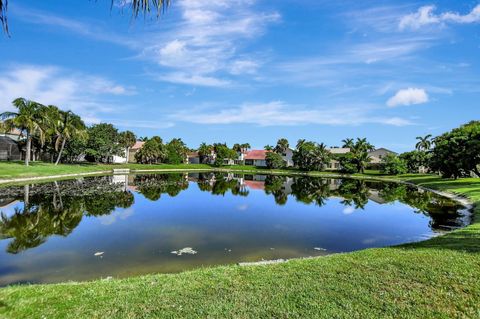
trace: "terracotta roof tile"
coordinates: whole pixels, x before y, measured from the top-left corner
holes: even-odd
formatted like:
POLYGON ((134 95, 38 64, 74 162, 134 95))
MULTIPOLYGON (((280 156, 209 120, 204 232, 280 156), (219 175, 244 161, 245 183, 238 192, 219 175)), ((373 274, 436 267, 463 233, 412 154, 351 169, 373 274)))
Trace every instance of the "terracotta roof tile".
POLYGON ((266 158, 266 154, 270 151, 264 150, 252 150, 248 152, 247 152, 244 158, 246 160, 265 160, 266 158))

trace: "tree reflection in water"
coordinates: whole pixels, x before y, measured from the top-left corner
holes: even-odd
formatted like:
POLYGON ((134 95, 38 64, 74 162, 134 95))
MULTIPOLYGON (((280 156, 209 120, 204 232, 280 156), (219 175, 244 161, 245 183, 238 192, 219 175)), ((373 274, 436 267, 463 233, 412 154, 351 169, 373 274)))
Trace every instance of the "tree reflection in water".
POLYGON ((353 206, 357 209, 364 209, 370 200, 382 204, 398 201, 415 208, 415 212, 424 214, 431 218, 430 226, 434 229, 442 229, 461 226, 458 221, 460 206, 448 199, 407 185, 375 182, 352 179, 326 179, 302 176, 298 177, 274 176, 249 176, 229 174, 202 173, 189 175, 183 174, 161 174, 135 175, 130 180, 126 175, 124 184, 118 183, 110 176, 90 178, 19 187, 10 187, 3 190, 0 201, 13 198, 23 201, 23 208, 16 208, 11 216, 2 213, 0 219, 0 239, 12 239, 6 248, 9 253, 16 254, 30 248, 38 247, 52 235, 67 236, 79 225, 84 216, 101 216, 110 214, 117 208, 128 208, 134 204, 134 194, 127 188, 131 187, 151 201, 158 201, 163 193, 173 197, 189 187, 189 182, 196 183, 200 191, 223 196, 229 192, 235 196, 249 196, 248 180, 255 181, 257 188, 259 184, 267 195, 272 195, 277 205, 286 205, 289 195, 303 203, 324 206, 331 197, 341 198, 340 203, 346 206, 353 206))

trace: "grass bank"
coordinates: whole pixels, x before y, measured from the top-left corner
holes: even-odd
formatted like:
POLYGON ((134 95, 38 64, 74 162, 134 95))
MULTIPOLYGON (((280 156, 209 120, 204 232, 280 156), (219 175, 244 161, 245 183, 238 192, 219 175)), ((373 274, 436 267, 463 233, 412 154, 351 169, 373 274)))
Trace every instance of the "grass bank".
MULTIPOLYGON (((284 318, 288 317, 305 318, 455 318, 480 318, 480 224, 477 218, 474 224, 466 228, 420 243, 334 255, 315 259, 295 260, 282 264, 249 267, 231 266, 207 268, 176 274, 159 274, 116 280, 46 285, 16 286, 0 289, 0 318, 177 318, 181 317, 194 318, 284 318)), ((395 178, 437 190, 457 193, 466 196, 477 204, 476 216, 480 218, 480 179, 443 180, 435 176, 423 175, 403 175, 395 178)))
POLYGON ((57 166, 51 163, 37 162, 31 162, 30 166, 26 167, 22 162, 0 162, 0 179, 24 178, 31 177, 46 177, 54 175, 75 174, 81 174, 94 172, 109 171, 113 169, 128 168, 133 170, 142 169, 189 169, 193 168, 198 169, 210 169, 212 166, 200 164, 182 164, 178 165, 160 164, 156 165, 134 164, 96 164, 92 163, 78 164, 60 164, 57 166))

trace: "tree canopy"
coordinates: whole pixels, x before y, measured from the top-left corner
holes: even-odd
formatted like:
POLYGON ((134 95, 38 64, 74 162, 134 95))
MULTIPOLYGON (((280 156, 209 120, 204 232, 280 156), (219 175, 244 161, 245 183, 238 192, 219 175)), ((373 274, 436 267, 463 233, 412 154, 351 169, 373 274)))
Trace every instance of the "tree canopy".
POLYGON ((452 178, 456 178, 469 176, 472 172, 480 177, 480 172, 479 168, 480 162, 480 121, 473 121, 435 138, 434 141, 435 146, 431 152, 430 168, 434 171, 439 171, 443 177, 452 178))
POLYGON ((297 167, 303 170, 311 171, 316 170, 323 170, 326 165, 330 162, 331 158, 331 154, 323 143, 319 144, 315 142, 302 140, 297 143, 297 149, 294 151, 292 159, 297 167))

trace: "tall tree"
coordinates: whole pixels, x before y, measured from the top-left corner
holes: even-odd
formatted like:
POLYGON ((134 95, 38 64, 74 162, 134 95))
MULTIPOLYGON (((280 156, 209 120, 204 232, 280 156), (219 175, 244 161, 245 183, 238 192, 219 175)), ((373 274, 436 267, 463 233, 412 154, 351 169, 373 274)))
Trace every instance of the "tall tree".
POLYGON ((432 140, 431 139, 432 135, 429 134, 424 137, 420 136, 416 137, 416 138, 418 141, 415 146, 417 150, 422 151, 426 151, 430 150, 432 144, 432 140))
POLYGON ((80 117, 71 111, 65 111, 59 110, 59 120, 56 129, 57 136, 55 142, 55 149, 58 153, 58 155, 55 164, 56 166, 60 161, 67 142, 74 138, 83 139, 87 139, 88 135, 86 127, 84 123, 80 117))
POLYGON ((275 152, 279 154, 285 154, 289 148, 289 143, 287 139, 283 138, 282 138, 278 140, 276 145, 274 149, 275 152))
POLYGON ((232 148, 235 151, 239 153, 242 152, 242 148, 241 144, 237 143, 235 143, 232 148))
POLYGON ((136 142, 136 137, 134 133, 130 131, 126 130, 128 131, 122 132, 119 135, 119 141, 121 145, 125 148, 125 152, 126 162, 127 164, 129 160, 129 154, 130 148, 134 146, 136 142))
POLYGON ((20 130, 26 137, 26 148, 25 165, 28 166, 30 161, 32 140, 33 134, 38 134, 43 145, 45 138, 45 132, 42 124, 44 123, 41 114, 42 106, 40 103, 22 98, 18 98, 13 101, 14 106, 17 110, 17 112, 4 112, 0 114, 0 120, 4 121, 3 125, 5 130, 9 131, 15 128, 20 130))
POLYGON ((367 165, 370 161, 369 152, 374 150, 374 146, 367 141, 366 138, 358 138, 354 144, 353 139, 346 139, 342 141, 344 143, 344 147, 349 147, 350 151, 347 155, 341 158, 340 161, 342 169, 350 173, 354 173, 355 172, 360 173, 364 173, 367 165))
POLYGON ((170 142, 166 144, 167 156, 166 161, 170 164, 178 164, 185 163, 186 161, 188 149, 185 143, 179 138, 175 138, 170 141, 170 142))
POLYGON ((161 138, 157 136, 155 136, 146 141, 142 148, 135 154, 135 158, 138 163, 151 164, 155 164, 161 162, 166 158, 167 154, 165 147, 161 138))
POLYGON ((303 140, 300 144, 299 142, 297 149, 294 151, 292 159, 297 167, 303 170, 310 171, 316 170, 319 171, 324 169, 326 165, 330 162, 331 158, 331 154, 323 143, 319 144, 311 141, 307 141, 303 140))
POLYGON ((271 151, 275 150, 273 149, 275 148, 271 145, 265 145, 264 148, 264 150, 271 151))
POLYGON ((247 152, 251 147, 249 143, 245 143, 241 144, 242 153, 243 152, 247 152))
POLYGON ((354 139, 352 138, 345 138, 347 139, 343 139, 342 142, 343 143, 342 146, 344 148, 352 148, 354 144, 354 139))
POLYGON ((198 151, 200 158, 200 162, 203 163, 204 163, 211 160, 212 150, 213 152, 213 146, 211 145, 209 145, 204 142, 199 146, 198 151))
POLYGON ((296 148, 297 149, 299 149, 305 142, 306 144, 306 140, 304 139, 300 139, 297 141, 296 148))
POLYGON ((472 172, 480 177, 480 121, 474 121, 461 126, 439 136, 434 139, 435 145, 431 153, 430 166, 433 171, 439 171, 445 177, 451 177, 456 178, 469 176, 472 172))
POLYGON ((119 137, 118 130, 111 124, 103 123, 99 123, 101 124, 96 124, 90 127, 88 131, 89 138, 88 139, 86 152, 87 156, 97 162, 103 161, 104 162, 110 162, 111 158, 115 155, 121 155, 123 151, 123 147, 119 143, 119 137))

